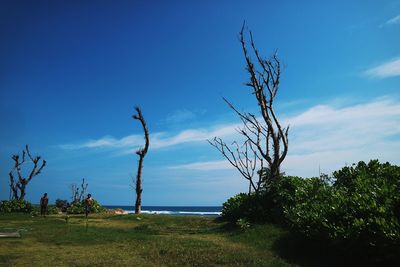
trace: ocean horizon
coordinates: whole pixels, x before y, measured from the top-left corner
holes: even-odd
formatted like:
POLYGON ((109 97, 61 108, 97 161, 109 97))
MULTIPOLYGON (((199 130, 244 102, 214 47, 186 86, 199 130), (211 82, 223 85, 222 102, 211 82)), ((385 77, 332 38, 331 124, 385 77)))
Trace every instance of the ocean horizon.
MULTIPOLYGON (((142 206, 141 213, 146 214, 160 214, 169 215, 190 216, 221 216, 222 206, 142 206)), ((131 205, 104 205, 104 207, 110 209, 114 209, 118 208, 124 210, 129 214, 135 212, 135 206, 131 205)))

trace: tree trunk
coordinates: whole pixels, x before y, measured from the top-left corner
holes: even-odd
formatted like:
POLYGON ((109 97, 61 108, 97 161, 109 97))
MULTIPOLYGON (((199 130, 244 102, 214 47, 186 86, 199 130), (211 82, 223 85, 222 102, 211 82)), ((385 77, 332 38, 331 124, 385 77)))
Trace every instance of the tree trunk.
POLYGON ((143 189, 142 188, 142 179, 141 179, 143 163, 144 156, 140 155, 139 156, 138 167, 136 181, 136 195, 135 210, 135 214, 140 214, 141 212, 141 198, 143 189))
POLYGON ((22 184, 20 188, 20 195, 18 199, 19 200, 24 200, 24 198, 26 194, 25 189, 26 189, 26 185, 24 184, 22 184))
POLYGON ((137 115, 135 115, 131 116, 135 119, 140 121, 144 130, 145 144, 144 148, 139 149, 136 153, 139 157, 139 158, 136 181, 136 195, 135 210, 135 214, 140 214, 141 212, 141 198, 143 189, 142 186, 142 171, 144 158, 148 150, 149 146, 149 135, 146 123, 139 107, 136 107, 135 110, 137 111, 137 115))

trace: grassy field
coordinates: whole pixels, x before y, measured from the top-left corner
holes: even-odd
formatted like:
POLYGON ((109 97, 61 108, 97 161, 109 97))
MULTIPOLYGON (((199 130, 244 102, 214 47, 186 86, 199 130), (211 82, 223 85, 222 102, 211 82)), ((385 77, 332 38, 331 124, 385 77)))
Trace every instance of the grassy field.
POLYGON ((156 215, 91 215, 87 222, 83 216, 76 216, 70 217, 67 224, 64 216, 33 217, 22 214, 3 215, 3 213, 0 217, 0 232, 6 232, 19 231, 21 238, 0 238, 0 266, 298 266, 324 266, 333 262, 329 255, 324 255, 324 249, 319 245, 313 249, 298 243, 285 231, 273 225, 256 225, 245 231, 239 229, 218 221, 210 217, 179 217, 156 215))

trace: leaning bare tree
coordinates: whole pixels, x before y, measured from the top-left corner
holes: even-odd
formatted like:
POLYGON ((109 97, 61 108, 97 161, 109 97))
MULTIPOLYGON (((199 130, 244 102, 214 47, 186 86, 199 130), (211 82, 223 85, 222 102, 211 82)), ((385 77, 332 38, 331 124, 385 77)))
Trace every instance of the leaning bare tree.
POLYGON ((14 161, 14 165, 9 174, 10 189, 12 193, 12 199, 20 200, 24 200, 26 193, 26 187, 31 180, 40 173, 45 166, 47 161, 43 160, 40 165, 41 156, 32 156, 29 150, 28 144, 26 146, 22 153, 22 158, 18 155, 13 155, 12 158, 14 161), (25 162, 27 154, 29 159, 32 162, 33 166, 31 170, 28 175, 24 177, 22 167, 25 162), (18 175, 15 178, 15 172, 18 175))
MULTIPOLYGON (((248 162, 252 166, 254 166, 254 160, 266 160, 270 182, 280 178, 280 167, 288 152, 288 133, 289 127, 283 128, 278 119, 274 109, 274 101, 278 92, 281 72, 281 64, 276 52, 271 58, 262 58, 254 43, 252 32, 248 30, 250 39, 250 46, 255 58, 254 62, 249 53, 244 34, 245 30, 244 24, 238 36, 239 37, 246 63, 246 69, 249 75, 250 81, 246 85, 251 88, 251 92, 255 97, 261 114, 260 118, 250 113, 241 112, 237 109, 228 101, 224 97, 224 100, 229 106, 240 118, 243 124, 243 128, 239 129, 239 133, 244 137, 245 152, 236 149, 236 155, 242 155, 244 158, 244 162, 248 162), (246 152, 249 147, 253 151, 250 154, 246 152)), ((246 166, 241 160, 235 160, 234 154, 224 142, 217 137, 210 143, 217 148, 229 161, 235 168, 246 166)), ((248 174, 239 170, 244 177, 249 180, 248 174)), ((261 182, 262 171, 259 176, 259 182, 261 182)), ((252 174, 255 174, 253 169, 252 174)))
POLYGON ((136 153, 139 157, 137 173, 136 180, 136 186, 135 188, 136 192, 135 213, 136 214, 140 214, 141 210, 141 197, 143 189, 142 188, 142 180, 141 176, 142 176, 143 161, 149 147, 149 134, 147 126, 140 109, 139 107, 135 107, 137 114, 132 115, 133 119, 139 120, 142 126, 144 131, 145 143, 144 147, 137 150, 136 153))

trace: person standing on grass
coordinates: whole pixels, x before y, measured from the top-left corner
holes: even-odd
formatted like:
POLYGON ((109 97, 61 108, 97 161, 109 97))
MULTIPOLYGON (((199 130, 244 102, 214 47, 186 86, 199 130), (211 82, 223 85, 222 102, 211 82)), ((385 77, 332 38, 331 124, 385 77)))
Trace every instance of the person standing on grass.
POLYGON ((43 196, 42 196, 40 200, 40 204, 41 216, 42 216, 46 217, 48 202, 47 192, 46 194, 45 192, 43 196))
POLYGON ((85 200, 85 216, 88 217, 88 215, 91 211, 92 206, 93 204, 93 200, 91 196, 91 194, 88 194, 86 199, 85 200))

